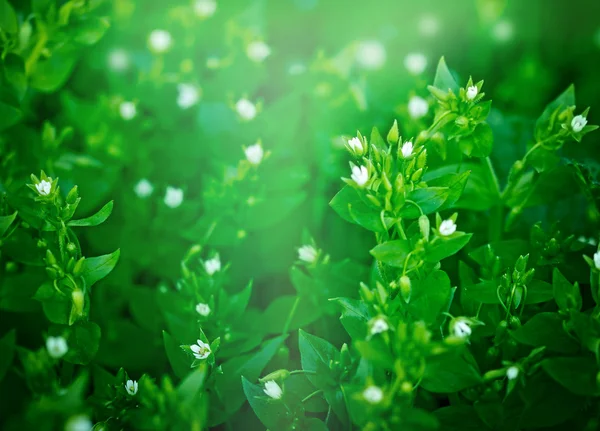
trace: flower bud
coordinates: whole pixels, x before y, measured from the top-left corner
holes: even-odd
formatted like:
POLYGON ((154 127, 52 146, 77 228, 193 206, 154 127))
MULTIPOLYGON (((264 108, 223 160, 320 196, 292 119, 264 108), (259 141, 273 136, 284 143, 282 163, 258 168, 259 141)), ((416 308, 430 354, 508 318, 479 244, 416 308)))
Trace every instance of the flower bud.
POLYGON ((46 248, 47 248, 47 244, 45 240, 41 239, 40 238, 37 242, 37 247, 41 249, 46 248))
POLYGON ((84 294, 82 290, 78 289, 77 289, 72 292, 72 298, 74 310, 76 316, 81 316, 83 315, 84 305, 84 294))
POLYGON ((74 257, 71 257, 68 262, 66 266, 66 271, 70 273, 72 273, 73 269, 75 265, 75 261, 74 257))
POLYGON ((85 257, 83 257, 78 260, 73 269, 73 274, 77 276, 81 275, 82 271, 83 271, 83 267, 85 259, 85 257))
POLYGON ((50 249, 47 249, 46 254, 46 264, 49 266, 56 265, 57 263, 57 261, 50 249))
POLYGON ((509 325, 510 329, 515 330, 521 327, 521 323, 520 319, 516 316, 511 316, 509 320, 509 325))
POLYGON ((544 251, 550 256, 554 257, 555 256, 560 252, 560 246, 556 238, 551 238, 548 242, 546 246, 544 251))
POLYGON ((424 214, 419 217, 418 222, 421 234, 425 240, 429 240, 430 230, 430 225, 429 218, 425 215, 424 214))
POLYGON ((418 182, 422 176, 423 174, 423 169, 421 168, 416 171, 415 171, 411 177, 411 180, 414 182, 418 182))
POLYGON ((403 275, 400 279, 400 290, 402 297, 407 304, 410 300, 411 294, 411 281, 409 277, 405 275, 403 275))
POLYGON ((281 369, 274 371, 263 377, 259 379, 259 383, 264 383, 271 380, 283 380, 287 379, 290 375, 290 372, 286 369, 281 369))
POLYGON ((68 252, 71 254, 73 254, 77 251, 77 247, 76 247, 75 243, 69 242, 66 247, 68 252))
POLYGON ((417 158, 417 160, 416 164, 417 168, 424 168, 426 164, 427 158, 427 153, 426 149, 424 149, 422 150, 417 158))
POLYGON ((401 385, 400 390, 405 393, 407 393, 407 394, 412 392, 414 388, 411 382, 407 381, 404 381, 401 385))
POLYGON ((66 200, 67 203, 71 205, 75 204, 79 196, 78 195, 78 186, 74 186, 67 195, 66 200))
POLYGON ((456 118, 455 121, 456 126, 462 129, 464 129, 468 127, 469 125, 469 119, 464 116, 460 116, 456 118))
POLYGON ((387 138, 387 140, 390 145, 394 145, 398 143, 399 137, 399 132, 397 120, 394 120, 394 122, 391 128, 388 133, 387 138))
POLYGON ((52 280, 56 280, 59 279, 59 275, 58 271, 54 268, 50 267, 46 267, 46 269, 45 269, 47 274, 52 280))
POLYGON ((515 265, 515 270, 519 272, 520 273, 524 272, 527 266, 528 259, 529 255, 524 255, 526 256, 520 256, 517 261, 515 265))

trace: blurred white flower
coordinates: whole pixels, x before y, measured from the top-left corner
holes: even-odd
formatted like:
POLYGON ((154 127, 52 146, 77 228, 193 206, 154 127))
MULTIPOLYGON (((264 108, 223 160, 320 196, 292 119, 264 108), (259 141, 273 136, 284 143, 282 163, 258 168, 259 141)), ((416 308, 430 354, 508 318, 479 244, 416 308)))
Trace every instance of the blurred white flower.
POLYGON ((513 380, 518 377, 519 373, 519 371, 518 367, 514 366, 510 366, 506 371, 506 375, 509 380, 513 380))
POLYGON ((412 96, 409 101, 408 106, 408 110, 409 114, 413 119, 417 119, 421 118, 427 114, 429 106, 427 101, 423 98, 419 96, 412 96))
POLYGON ((384 396, 382 389, 377 386, 371 385, 364 390, 362 394, 364 399, 369 403, 372 404, 377 404, 383 400, 383 394, 384 396))
POLYGON ((266 395, 273 399, 281 399, 283 395, 283 391, 279 385, 274 381, 270 380, 264 383, 265 386, 263 390, 266 395))
POLYGON ((358 44, 356 52, 356 61, 358 65, 364 69, 371 70, 377 70, 382 68, 386 61, 386 52, 385 48, 381 42, 374 40, 370 41, 363 41, 358 44))
POLYGON ((453 220, 449 219, 441 222, 439 229, 439 233, 443 236, 447 236, 451 235, 456 231, 457 227, 453 220))
POLYGON ((435 17, 431 15, 422 16, 418 23, 418 27, 419 31, 423 36, 427 36, 429 37, 434 36, 438 33, 440 25, 439 24, 439 20, 435 17))
POLYGON ((212 276, 215 272, 220 271, 221 267, 220 257, 217 255, 212 258, 204 262, 204 266, 205 270, 209 276, 212 276))
POLYGON ((472 332, 472 330, 469 324, 465 319, 459 318, 460 319, 455 319, 452 326, 452 330, 455 336, 462 338, 468 337, 472 332))
POLYGON ((152 184, 146 179, 141 179, 134 187, 134 191, 136 195, 140 198, 145 198, 149 196, 153 193, 154 188, 152 184))
POLYGON ((352 170, 351 179, 355 181, 355 182, 359 187, 363 187, 367 182, 369 178, 369 174, 367 168, 364 166, 352 166, 352 170))
POLYGON ((164 204, 171 208, 176 208, 180 206, 183 201, 184 194, 182 189, 169 186, 166 189, 166 193, 164 199, 164 204))
POLYGON ((352 153, 356 155, 360 155, 362 154, 364 150, 363 148, 363 144, 360 138, 356 137, 353 137, 346 142, 348 142, 348 146, 352 153))
POLYGON ((401 149, 402 156, 405 158, 407 158, 411 156, 413 151, 413 143, 409 141, 405 143, 404 143, 401 149))
POLYGON ((136 116, 137 112, 136 106, 133 102, 125 101, 126 102, 122 102, 119 106, 119 111, 120 115, 124 120, 128 121, 132 119, 136 116))
POLYGON ((92 423, 88 416, 84 414, 74 416, 70 417, 65 424, 65 431, 91 431, 93 427, 92 423))
POLYGON ((170 33, 165 30, 158 29, 152 31, 149 36, 149 44, 151 49, 156 53, 163 53, 167 51, 171 47, 172 43, 172 37, 170 33))
POLYGON ((66 340, 62 337, 51 337, 53 336, 47 338, 46 343, 46 347, 48 352, 51 357, 55 359, 59 359, 67 353, 68 349, 66 340))
POLYGON ((595 264, 596 269, 600 270, 600 250, 593 255, 594 266, 595 264))
POLYGON ((138 389, 138 382, 134 380, 127 380, 126 385, 125 383, 125 388, 128 394, 133 396, 134 395, 137 393, 138 389))
POLYGON ((316 249, 311 245, 302 245, 298 250, 298 258, 303 261, 309 263, 313 263, 316 259, 318 254, 316 249))
POLYGON ((217 6, 216 0, 196 0, 194 4, 194 11, 197 16, 201 18, 208 18, 212 16, 216 12, 217 6))
POLYGON ((424 72, 427 66, 427 59, 424 54, 420 53, 409 53, 404 60, 404 65, 409 72, 413 75, 418 75, 424 72))
POLYGON ((385 319, 381 317, 378 317, 373 319, 370 323, 370 334, 373 335, 381 333, 389 330, 389 326, 385 319))
POLYGON ((244 150, 246 157, 249 162, 254 165, 259 165, 262 160, 264 155, 264 151, 259 142, 255 144, 248 147, 244 150))
POLYGON ((243 98, 236 103, 235 108, 239 116, 244 120, 249 121, 253 119, 257 115, 257 110, 255 105, 247 99, 243 98))
POLYGON ((492 30, 492 35, 494 39, 498 42, 506 42, 510 40, 513 36, 514 30, 513 25, 510 21, 502 20, 495 24, 492 30))
POLYGON ((121 48, 117 48, 109 52, 108 59, 109 66, 112 70, 117 71, 121 71, 126 70, 129 66, 129 57, 127 53, 128 52, 121 48))
POLYGON ((206 359, 210 354, 211 352, 210 345, 206 343, 205 344, 202 340, 198 339, 196 344, 190 346, 191 351, 192 350, 194 357, 200 360, 206 359))
POLYGON ((40 195, 45 196, 49 195, 51 191, 51 181, 43 180, 36 184, 35 186, 37 190, 40 195))
POLYGON ((571 123, 571 127, 574 132, 577 133, 581 132, 583 129, 587 124, 587 119, 581 115, 577 115, 572 119, 571 123))
POLYGON ((186 109, 194 105, 199 102, 200 96, 200 91, 195 85, 186 83, 181 83, 177 85, 178 92, 177 103, 180 108, 186 109))
POLYGON ((195 308, 197 313, 204 317, 206 317, 210 314, 211 310, 208 304, 202 303, 198 303, 195 308))
POLYGON ((466 96, 468 100, 472 100, 477 96, 478 92, 478 87, 476 86, 469 86, 466 91, 466 96))
POLYGON ((271 53, 271 49, 265 42, 259 41, 254 41, 247 45, 246 52, 247 56, 253 61, 257 63, 263 62, 271 53))

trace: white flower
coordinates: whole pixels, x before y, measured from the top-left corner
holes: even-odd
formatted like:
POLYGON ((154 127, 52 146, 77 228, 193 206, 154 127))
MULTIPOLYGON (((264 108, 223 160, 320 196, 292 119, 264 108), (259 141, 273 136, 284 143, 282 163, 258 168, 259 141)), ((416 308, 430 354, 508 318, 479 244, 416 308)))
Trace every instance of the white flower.
POLYGON ((210 345, 206 343, 205 344, 202 340, 198 339, 196 344, 190 346, 191 351, 192 350, 194 357, 200 360, 206 359, 211 353, 210 345))
POLYGON ((129 57, 127 53, 124 49, 118 48, 110 52, 108 57, 108 61, 110 68, 116 71, 121 71, 126 70, 129 66, 129 57))
POLYGON ((195 86, 191 84, 181 83, 177 85, 178 91, 177 104, 181 109, 186 109, 194 105, 199 101, 200 97, 200 93, 199 89, 195 86))
POLYGON ((65 425, 65 431, 91 431, 93 427, 92 423, 88 416, 83 414, 73 416, 69 418, 65 425))
POLYGON ((204 317, 208 316, 210 314, 211 310, 208 304, 202 303, 198 303, 195 308, 198 314, 199 314, 204 317))
POLYGON ((152 184, 146 179, 142 179, 134 186, 134 191, 139 198, 145 198, 149 196, 153 193, 154 188, 152 184))
POLYGON ((370 333, 372 335, 378 334, 386 331, 390 329, 387 322, 381 317, 376 317, 378 318, 373 319, 369 326, 371 326, 370 333))
POLYGON ((164 199, 164 204, 171 208, 176 208, 180 206, 183 201, 184 194, 182 189, 169 186, 166 189, 166 193, 164 199))
POLYGON ((367 182, 369 178, 369 174, 367 168, 364 166, 352 166, 352 170, 351 179, 355 181, 355 182, 359 187, 363 187, 367 182))
POLYGON ((413 151, 413 146, 412 142, 408 141, 409 142, 404 143, 401 149, 402 156, 405 158, 407 158, 411 156, 413 151))
POLYGON ((492 36, 499 42, 506 42, 512 38, 514 30, 511 22, 506 20, 502 20, 495 25, 492 29, 492 36))
POLYGON ((279 385, 274 381, 270 380, 264 383, 265 386, 263 390, 266 395, 273 399, 281 399, 283 395, 283 391, 279 385))
POLYGON ((418 75, 424 72, 427 65, 427 58, 421 53, 410 53, 405 57, 404 61, 404 65, 409 72, 414 75, 418 75))
POLYGON ((257 63, 263 62, 271 53, 271 49, 265 42, 259 41, 254 41, 249 44, 246 49, 246 53, 249 58, 253 61, 257 63))
POLYGON ((408 111, 410 116, 414 119, 418 119, 426 115, 428 111, 429 106, 427 101, 423 98, 419 96, 414 96, 409 100, 408 107, 408 111))
POLYGON ((51 357, 56 359, 60 358, 66 354, 68 350, 67 341, 62 337, 54 337, 50 336, 46 341, 46 347, 48 352, 51 357))
POLYGON ((138 389, 138 382, 134 380, 127 380, 126 385, 125 383, 125 388, 128 394, 133 396, 134 395, 137 393, 138 389))
POLYGON ((377 404, 382 401, 384 395, 382 389, 377 386, 371 385, 364 390, 362 394, 364 399, 369 403, 372 404, 377 404))
POLYGON ((40 195, 45 196, 49 195, 51 191, 51 185, 52 187, 51 181, 43 180, 36 184, 35 186, 37 190, 40 195))
POLYGON ((352 139, 348 140, 348 146, 354 154, 358 155, 362 154, 364 150, 362 141, 357 137, 353 137, 352 139))
POLYGON ((120 104, 119 109, 120 116, 125 120, 128 121, 134 118, 135 117, 137 112, 135 104, 133 102, 125 101, 120 104))
POLYGON ((513 380, 518 377, 519 371, 518 367, 514 366, 510 366, 506 371, 506 376, 507 376, 509 380, 513 380))
POLYGON ((600 250, 593 255, 594 266, 595 264, 596 269, 600 270, 600 250))
POLYGON ((375 40, 371 41, 366 41, 359 43, 356 52, 356 61, 358 65, 364 69, 371 70, 377 70, 382 68, 386 61, 386 52, 385 48, 381 42, 375 40))
POLYGON ((577 115, 572 119, 571 123, 571 127, 574 132, 577 133, 581 132, 586 125, 587 123, 587 119, 581 115, 577 115))
POLYGON ((312 263, 316 261, 317 255, 317 250, 311 245, 302 245, 298 250, 298 258, 303 261, 308 263, 312 263))
POLYGON ((244 150, 246 157, 249 162, 254 165, 259 165, 263 158, 264 152, 262 146, 258 143, 255 144, 248 147, 244 150))
POLYGON ((159 29, 152 31, 149 37, 149 43, 152 50, 157 53, 163 53, 167 51, 170 47, 172 43, 172 35, 167 31, 159 29))
POLYGON ((478 89, 477 86, 470 86, 467 88, 466 95, 466 96, 468 100, 472 100, 476 97, 478 93, 478 89))
POLYGON ((217 5, 215 0, 196 0, 194 6, 194 10, 196 15, 201 18, 208 18, 212 16, 216 11, 217 5))
POLYGON ((452 329, 454 335, 460 338, 464 338, 469 336, 472 332, 472 330, 468 322, 464 319, 456 319, 453 324, 452 329))
POLYGON ((457 227, 453 220, 449 219, 441 222, 439 229, 439 233, 443 236, 447 236, 451 235, 456 231, 457 227))
POLYGON ((243 120, 250 121, 256 116, 257 112, 256 106, 251 102, 247 99, 243 98, 236 103, 235 108, 238 114, 243 120))
POLYGON ((204 266, 205 270, 209 276, 212 276, 215 272, 220 271, 221 267, 220 257, 217 254, 216 256, 204 262, 204 266))

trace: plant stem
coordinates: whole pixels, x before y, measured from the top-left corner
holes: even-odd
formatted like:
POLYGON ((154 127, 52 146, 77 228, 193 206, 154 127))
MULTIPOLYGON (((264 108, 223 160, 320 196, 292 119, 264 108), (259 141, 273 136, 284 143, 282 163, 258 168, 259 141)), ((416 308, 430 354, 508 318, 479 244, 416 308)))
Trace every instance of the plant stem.
POLYGON ((285 323, 284 329, 283 330, 283 334, 287 335, 289 332, 289 328, 291 324, 293 318, 297 309, 298 305, 300 301, 300 296, 296 296, 296 298, 289 315, 285 323))
POLYGON ((26 74, 29 76, 33 67, 37 62, 43 51, 48 40, 48 37, 45 28, 39 26, 39 32, 37 42, 25 63, 26 74))
POLYGON ((490 242, 495 242, 500 240, 502 236, 503 226, 503 207, 502 194, 499 180, 489 156, 485 158, 485 165, 487 168, 489 177, 494 185, 496 193, 495 199, 496 201, 491 211, 491 221, 489 227, 489 234, 490 242))
POLYGON ((301 400, 302 403, 304 403, 316 395, 324 391, 322 389, 318 389, 301 400))

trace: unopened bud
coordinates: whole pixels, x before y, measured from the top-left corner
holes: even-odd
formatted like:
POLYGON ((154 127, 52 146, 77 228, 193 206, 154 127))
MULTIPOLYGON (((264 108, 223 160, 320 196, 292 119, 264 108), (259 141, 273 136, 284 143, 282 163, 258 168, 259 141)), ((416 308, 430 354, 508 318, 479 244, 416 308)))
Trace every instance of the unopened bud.
POLYGON ((274 371, 263 377, 259 379, 260 384, 261 383, 265 383, 266 381, 275 380, 283 380, 287 379, 290 375, 290 372, 286 369, 280 369, 275 371, 274 371))
POLYGON ((71 242, 69 242, 66 247, 68 252, 71 254, 74 254, 77 250, 77 248, 75 244, 71 242))
POLYGON ((76 316, 81 316, 83 315, 84 303, 84 292, 79 289, 77 289, 72 292, 72 297, 73 305, 75 312, 76 316))
POLYGON ((410 300, 411 294, 411 281, 409 277, 405 275, 403 275, 400 279, 400 290, 402 297, 407 304, 410 300))
POLYGON ((463 129, 468 127, 469 125, 469 119, 464 116, 460 116, 456 118, 455 122, 456 126, 463 129))
POLYGON ((46 254, 46 264, 49 266, 56 265, 57 263, 57 261, 50 249, 47 249, 46 254))
POLYGON ((83 271, 83 267, 85 259, 85 257, 83 257, 78 260, 73 269, 73 274, 77 276, 81 275, 81 274, 83 271))
POLYGON ((66 200, 66 202, 70 205, 71 205, 75 204, 79 196, 78 193, 78 187, 76 186, 74 186, 67 195, 66 200))
POLYGON ((418 220, 418 222, 421 234, 425 240, 429 240, 430 230, 430 225, 429 218, 425 215, 421 215, 418 220))

